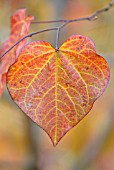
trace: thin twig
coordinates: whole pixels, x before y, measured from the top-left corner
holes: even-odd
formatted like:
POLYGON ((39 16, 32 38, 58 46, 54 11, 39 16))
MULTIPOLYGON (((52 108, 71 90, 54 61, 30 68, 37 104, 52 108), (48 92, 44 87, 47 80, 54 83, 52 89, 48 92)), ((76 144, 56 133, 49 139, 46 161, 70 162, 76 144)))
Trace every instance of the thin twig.
POLYGON ((56 48, 55 48, 57 52, 58 49, 59 37, 61 29, 68 24, 66 21, 65 23, 61 25, 57 28, 56 39, 56 48))
POLYGON ((11 50, 18 44, 23 40, 29 37, 31 37, 37 34, 49 31, 57 30, 59 28, 56 27, 54 28, 52 28, 46 29, 32 33, 27 35, 23 37, 19 40, 12 46, 1 55, 0 58, 1 58, 5 55, 11 50))
POLYGON ((98 18, 98 15, 104 12, 105 12, 109 11, 114 4, 114 0, 112 0, 108 5, 100 10, 98 10, 91 15, 87 17, 79 18, 75 19, 67 20, 62 19, 58 20, 44 21, 32 22, 32 24, 43 24, 50 23, 48 24, 53 23, 64 23, 60 25, 60 26, 52 28, 46 29, 32 33, 27 35, 23 37, 19 40, 12 46, 1 55, 0 58, 1 58, 5 55, 11 50, 18 44, 23 40, 29 37, 32 37, 34 35, 45 32, 54 30, 58 31, 56 33, 56 50, 58 50, 59 35, 62 28, 69 24, 70 23, 82 21, 92 21, 98 18))
POLYGON ((106 11, 110 10, 110 8, 114 5, 114 1, 111 1, 108 5, 100 10, 97 11, 92 14, 91 16, 87 17, 80 18, 68 20, 66 19, 55 20, 43 21, 36 21, 31 23, 34 24, 45 24, 50 23, 48 24, 53 23, 67 23, 67 24, 72 22, 85 21, 91 21, 98 18, 98 15, 104 12, 108 12, 106 11))
POLYGON ((35 21, 31 23, 34 24, 47 24, 50 23, 48 24, 53 23, 59 23, 63 22, 63 23, 67 21, 68 20, 61 19, 59 20, 55 20, 43 21, 35 21))

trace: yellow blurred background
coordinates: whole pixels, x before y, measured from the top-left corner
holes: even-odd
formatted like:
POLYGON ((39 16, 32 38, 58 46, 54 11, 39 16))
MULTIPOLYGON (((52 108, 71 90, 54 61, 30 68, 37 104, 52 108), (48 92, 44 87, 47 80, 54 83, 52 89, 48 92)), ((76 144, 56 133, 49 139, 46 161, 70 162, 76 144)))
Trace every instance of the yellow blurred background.
MULTIPOLYGON (((72 34, 81 34, 89 37, 95 42, 97 53, 103 56, 109 64, 111 76, 108 87, 102 96, 97 100, 89 114, 75 127, 65 135, 58 145, 54 148, 47 134, 29 119, 14 103, 11 99, 6 88, 4 88, 4 92, 0 100, 0 170, 114 170, 114 7, 108 11, 101 14, 98 18, 98 20, 73 23, 64 28, 60 35, 60 44, 72 34)), ((27 0, 0 0, 0 44, 8 37, 10 30, 10 17, 18 8, 27 8, 27 13, 32 15, 35 17, 35 21, 40 21, 58 19, 72 19, 91 15, 95 11, 104 7, 111 1, 109 0, 69 0, 33 0, 35 1, 27 0)), ((55 32, 51 31, 34 36, 29 41, 42 39, 49 42, 55 47, 55 32)), ((43 29, 50 28, 59 24, 32 24, 29 33, 43 29)))

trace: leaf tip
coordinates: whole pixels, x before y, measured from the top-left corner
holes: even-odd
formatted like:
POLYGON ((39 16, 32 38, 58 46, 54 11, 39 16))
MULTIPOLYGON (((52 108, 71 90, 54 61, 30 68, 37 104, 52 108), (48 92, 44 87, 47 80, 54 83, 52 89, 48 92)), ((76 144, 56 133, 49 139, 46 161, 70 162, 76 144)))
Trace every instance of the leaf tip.
POLYGON ((58 143, 57 139, 56 141, 55 139, 53 142, 52 140, 53 146, 54 147, 56 147, 58 143))

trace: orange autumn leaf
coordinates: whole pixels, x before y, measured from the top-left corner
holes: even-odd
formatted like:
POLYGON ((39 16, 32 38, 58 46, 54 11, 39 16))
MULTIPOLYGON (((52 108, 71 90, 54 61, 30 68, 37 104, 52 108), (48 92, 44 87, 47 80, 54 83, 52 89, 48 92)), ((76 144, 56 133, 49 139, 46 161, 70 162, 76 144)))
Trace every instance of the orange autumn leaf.
POLYGON ((107 86, 109 79, 109 69, 107 64, 105 60, 100 56, 96 53, 94 45, 92 41, 87 37, 79 35, 74 35, 64 42, 62 46, 56 51, 48 42, 40 41, 32 42, 26 46, 20 54, 17 61, 11 66, 8 72, 7 77, 7 87, 12 98, 21 109, 36 123, 43 129, 47 132, 52 141, 54 146, 58 143, 63 136, 83 119, 91 109, 95 101, 104 91, 107 86))
MULTIPOLYGON (((30 25, 31 21, 33 20, 33 16, 29 15, 25 19, 26 9, 20 9, 16 11, 11 18, 10 23, 11 21, 11 29, 9 37, 0 47, 0 55, 1 55, 13 45, 21 38, 26 35, 27 35, 30 25)), ((13 49, 0 59, 0 95, 1 95, 3 90, 3 86, 6 80, 6 74, 10 66, 14 63, 17 58, 22 47, 25 45, 26 41, 27 40, 23 40, 15 47, 13 49)))

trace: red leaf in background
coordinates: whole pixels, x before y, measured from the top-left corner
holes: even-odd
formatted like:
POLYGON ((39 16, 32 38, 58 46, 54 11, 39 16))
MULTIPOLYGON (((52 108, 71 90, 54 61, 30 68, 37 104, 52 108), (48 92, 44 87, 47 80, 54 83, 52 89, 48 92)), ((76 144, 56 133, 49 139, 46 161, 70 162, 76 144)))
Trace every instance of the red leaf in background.
POLYGON ((29 117, 43 129, 45 130, 50 137, 54 145, 56 145, 64 135, 84 118, 91 109, 95 101, 104 91, 107 86, 109 79, 109 69, 107 64, 105 60, 100 56, 96 53, 94 45, 92 41, 87 37, 78 35, 74 35, 64 42, 57 52, 49 43, 43 41, 39 41, 33 42, 27 45, 20 54, 17 60, 10 68, 7 74, 7 86, 11 96, 14 101, 29 117))
MULTIPOLYGON (((11 25, 11 29, 9 37, 0 47, 0 55, 1 55, 8 49, 18 41, 19 39, 28 34, 28 32, 30 25, 31 21, 34 19, 33 16, 29 15, 25 19, 26 9, 20 9, 16 11, 12 17, 11 15, 11 21, 10 19, 11 25)), ((4 56, 0 59, 0 95, 1 95, 3 90, 3 86, 6 80, 6 74, 11 64, 12 65, 14 63, 17 58, 20 51, 23 46, 25 45, 26 41, 27 40, 23 40, 9 52, 4 56)))

